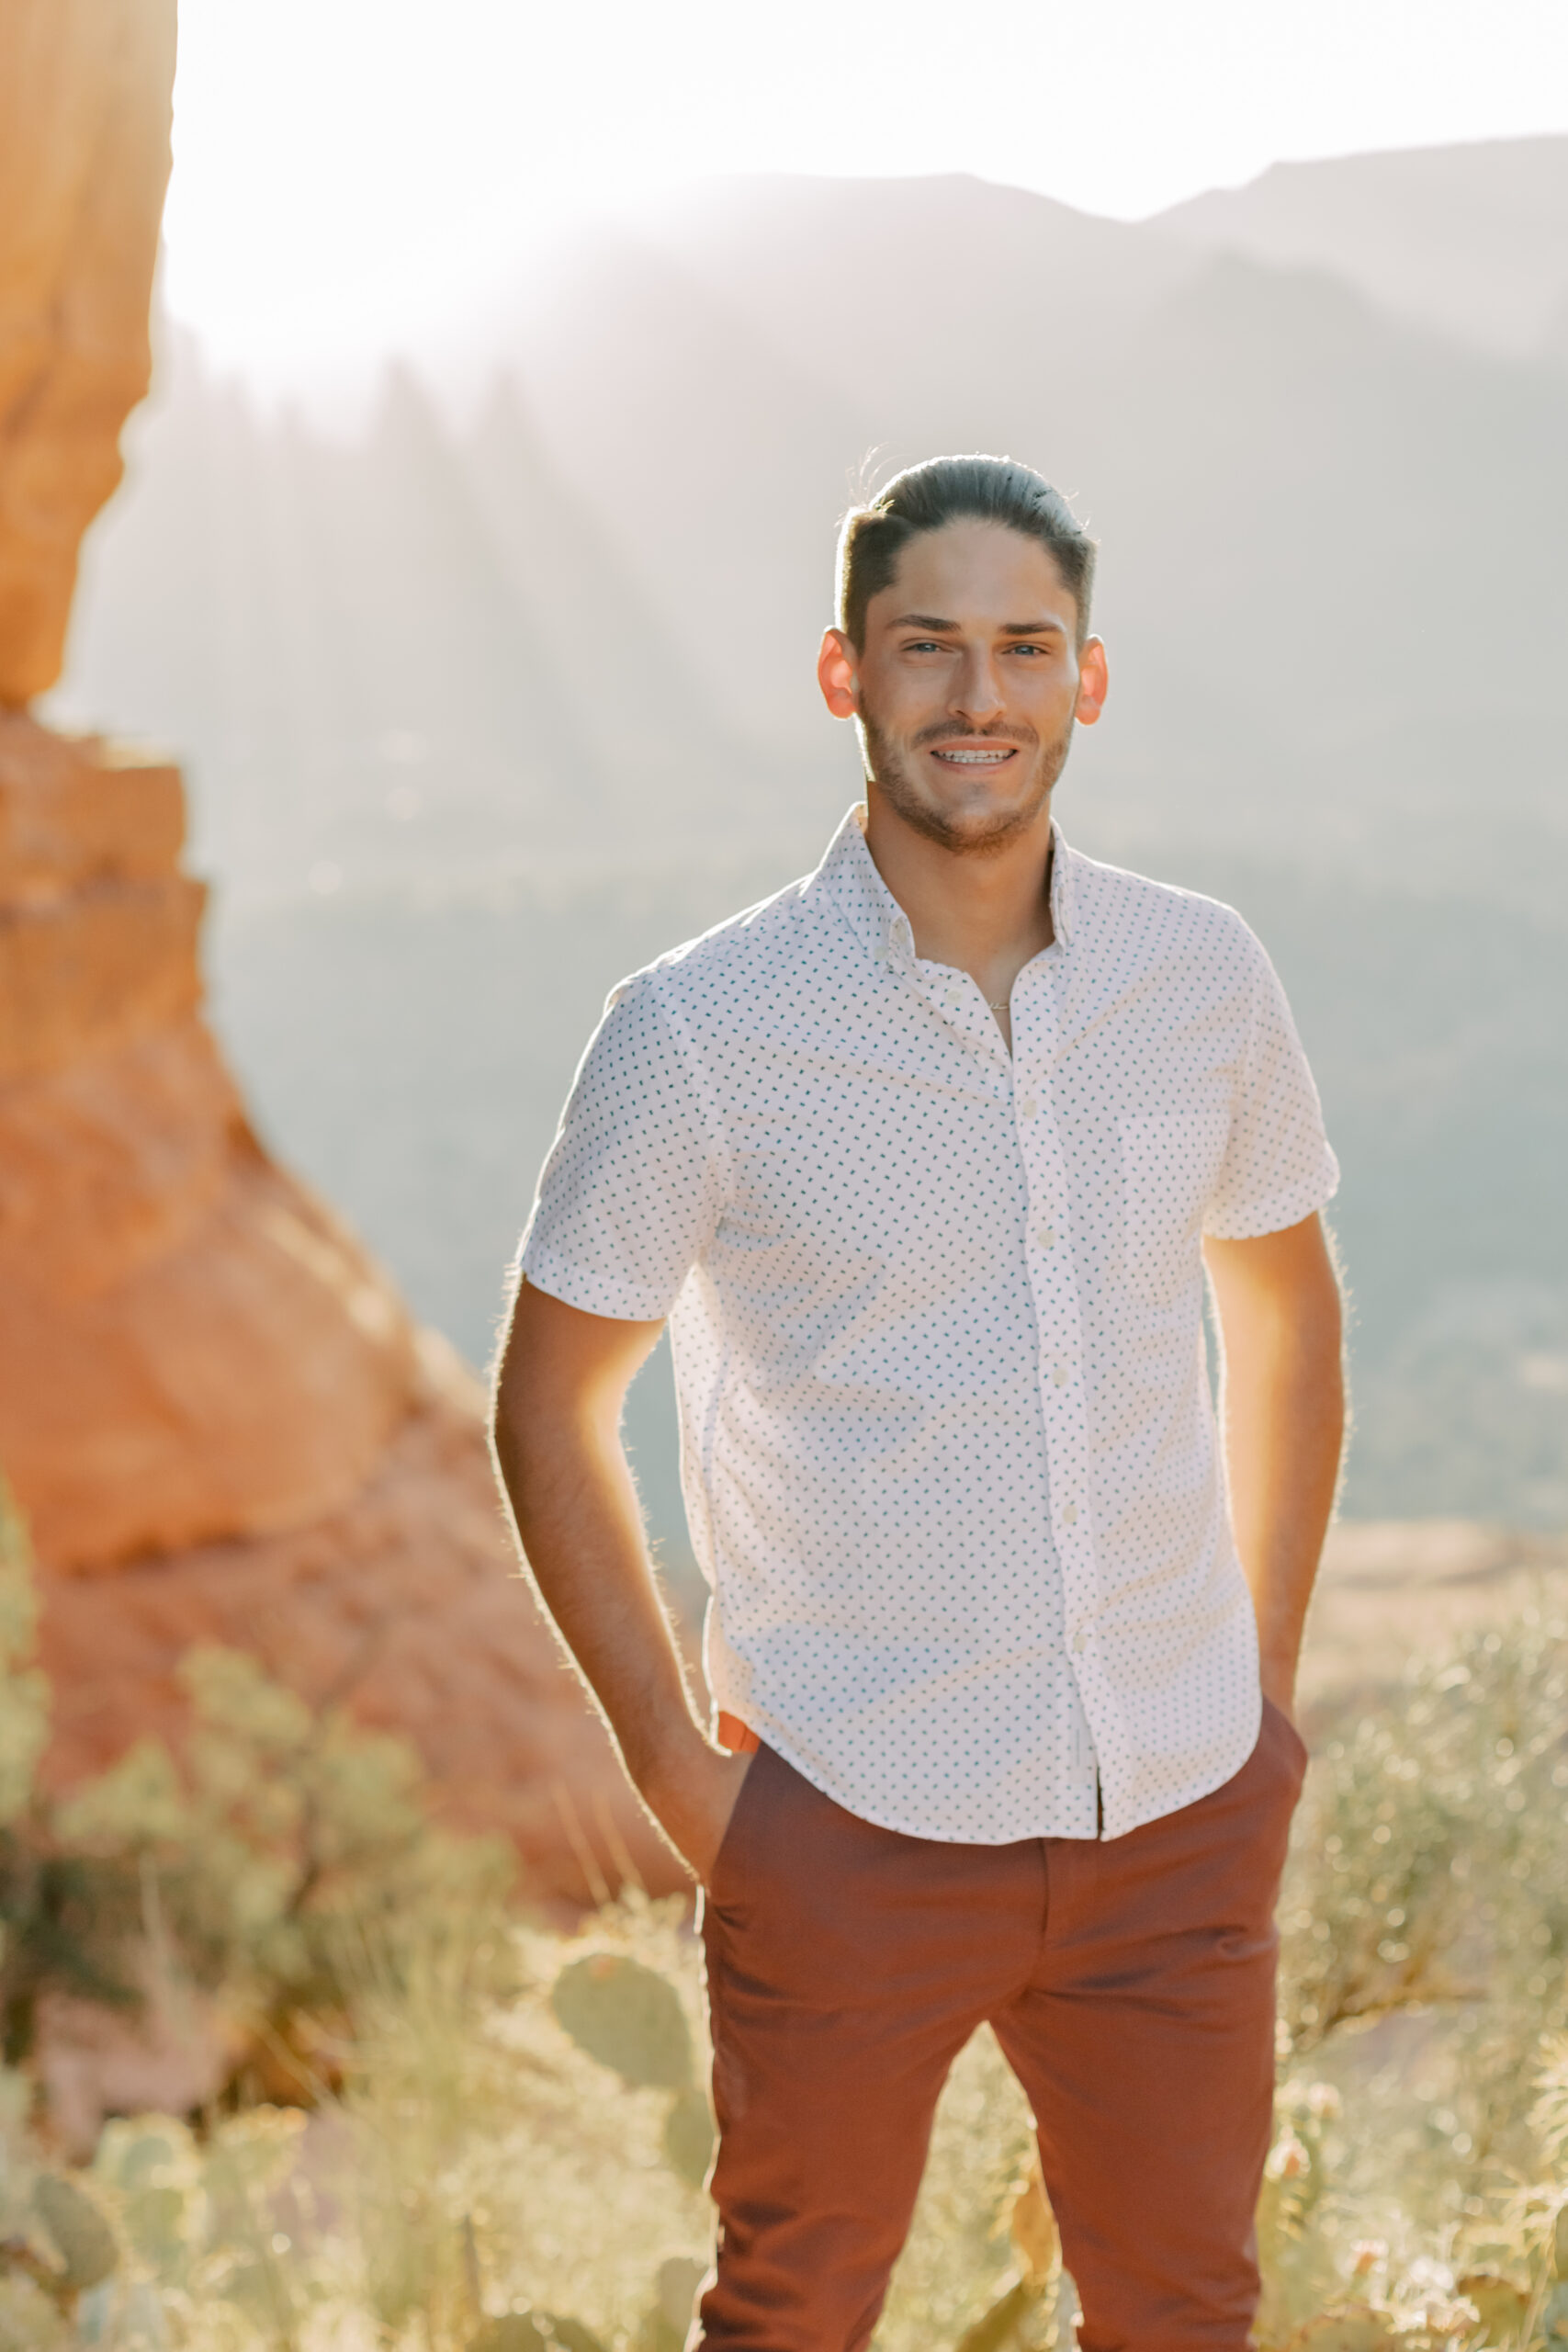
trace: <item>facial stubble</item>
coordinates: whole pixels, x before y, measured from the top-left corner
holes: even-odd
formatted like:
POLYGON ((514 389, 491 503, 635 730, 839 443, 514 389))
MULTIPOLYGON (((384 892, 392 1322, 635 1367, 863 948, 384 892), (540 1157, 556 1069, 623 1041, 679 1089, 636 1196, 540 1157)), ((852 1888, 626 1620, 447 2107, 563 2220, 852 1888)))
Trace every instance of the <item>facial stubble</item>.
POLYGON ((922 799, 901 753, 863 706, 859 713, 867 780, 874 781, 896 814, 914 830, 954 854, 983 855, 998 854, 1034 824, 1066 765, 1075 725, 1072 718, 1056 741, 1043 747, 1032 731, 961 729, 949 725, 923 731, 913 739, 913 749, 923 749, 946 741, 1005 742, 1024 753, 1034 752, 1033 787, 1023 801, 996 814, 978 829, 956 827, 943 809, 922 799))

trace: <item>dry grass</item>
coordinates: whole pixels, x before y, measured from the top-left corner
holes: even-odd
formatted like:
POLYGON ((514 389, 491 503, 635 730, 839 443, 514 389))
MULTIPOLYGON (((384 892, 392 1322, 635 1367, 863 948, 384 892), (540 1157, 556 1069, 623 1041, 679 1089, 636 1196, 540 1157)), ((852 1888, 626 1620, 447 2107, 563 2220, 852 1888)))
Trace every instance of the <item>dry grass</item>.
MULTIPOLYGON (((0 1971, 43 1967, 50 1947, 21 1862, 46 1845, 85 1904, 135 1871, 167 1891, 167 1962, 283 2042, 312 2109, 254 2102, 253 2072, 199 2117, 113 2120, 77 2172, 50 2154, 27 2072, 0 2074, 0 2352, 677 2352, 709 2243, 698 1951, 678 1907, 628 1900, 567 1940, 518 1921, 490 1855, 428 1839, 405 1754, 303 1716, 245 1667, 198 1661, 211 1700, 209 1736, 186 1774, 147 1754, 47 1818, 28 1791, 43 1699, 28 1668, 26 1568, 14 1544, 0 1560, 0 1695, 21 1731, 0 1753, 11 1909, 0 1971)), ((1267 2283, 1260 2341, 1310 2352, 1554 2352, 1568 2330, 1568 1620, 1544 1584, 1505 1630, 1473 1628, 1329 1724, 1309 1778, 1281 1908, 1280 2104, 1258 2223, 1267 2283)), ((1030 2162, 1025 2107, 989 2034, 964 2052, 943 2098, 916 2222, 878 2336, 879 2352, 1066 2345, 1073 2300, 1030 2162)), ((88 1917, 76 1961, 96 1950, 88 1917)))

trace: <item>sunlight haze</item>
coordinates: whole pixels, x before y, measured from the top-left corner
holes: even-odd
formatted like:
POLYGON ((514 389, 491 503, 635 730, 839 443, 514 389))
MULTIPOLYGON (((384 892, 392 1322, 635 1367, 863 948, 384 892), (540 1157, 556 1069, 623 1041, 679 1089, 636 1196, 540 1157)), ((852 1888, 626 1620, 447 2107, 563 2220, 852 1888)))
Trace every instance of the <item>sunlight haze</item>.
POLYGON ((930 0, 801 0, 786 16, 716 0, 679 0, 657 11, 615 0, 592 11, 498 0, 184 0, 164 290, 172 314, 197 330, 213 360, 267 390, 319 391, 365 374, 389 348, 426 351, 457 334, 572 222, 682 180, 734 171, 881 176, 960 172, 1038 191, 1092 212, 1135 220, 1211 187, 1243 183, 1276 161, 1568 129, 1568 10, 1549 0, 1328 0, 1308 11, 1289 0, 1104 0, 1093 9, 1028 6, 976 17, 930 0))

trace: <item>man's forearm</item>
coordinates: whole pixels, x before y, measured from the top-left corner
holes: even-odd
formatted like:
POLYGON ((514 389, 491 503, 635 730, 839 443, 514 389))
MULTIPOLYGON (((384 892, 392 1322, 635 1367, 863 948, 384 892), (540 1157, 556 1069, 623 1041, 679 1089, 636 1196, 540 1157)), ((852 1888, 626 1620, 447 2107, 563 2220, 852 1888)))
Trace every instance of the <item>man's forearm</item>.
POLYGON ((626 1385, 659 1338, 658 1323, 624 1323, 578 1311, 525 1283, 520 1285, 498 1377, 492 1427, 496 1458, 525 1559, 547 1611, 600 1703, 634 1785, 675 1849, 705 1881, 716 1857, 747 1765, 711 1746, 696 1718, 675 1638, 649 1558, 640 1510, 619 1431, 626 1385))
POLYGON ((1312 1334, 1280 1334, 1270 1361, 1228 1374, 1225 1412, 1226 1449, 1234 1524, 1238 1552, 1253 1594, 1264 1689, 1281 1705, 1290 1705, 1308 1607, 1334 1503, 1342 1445, 1344 1404, 1339 1346, 1312 1334))
POLYGON ((1237 1549, 1254 1599, 1264 1690, 1280 1705, 1291 1706, 1305 1617, 1337 1489, 1345 1424, 1340 1299, 1327 1244, 1314 1217, 1303 1227, 1255 1243, 1210 1245, 1208 1255, 1220 1313, 1224 1355, 1222 1413, 1231 1514, 1237 1549))
POLYGON ((503 1385, 495 1422, 496 1453, 525 1562, 546 1609, 600 1703, 635 1783, 656 1772, 664 1751, 688 1736, 700 1737, 673 1635, 649 1557, 637 1495, 615 1426, 604 1427, 604 1416, 508 1395, 503 1385))

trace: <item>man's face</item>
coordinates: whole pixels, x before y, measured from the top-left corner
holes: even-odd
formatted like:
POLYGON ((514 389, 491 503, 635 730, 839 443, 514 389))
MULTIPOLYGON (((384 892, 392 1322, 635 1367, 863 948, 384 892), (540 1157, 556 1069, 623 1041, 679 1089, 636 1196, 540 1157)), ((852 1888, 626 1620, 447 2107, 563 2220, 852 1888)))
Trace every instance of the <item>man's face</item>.
POLYGON ((895 580, 867 605, 864 648, 858 652, 841 631, 827 632, 818 673, 829 709, 860 721, 868 776, 897 817, 954 853, 994 853, 1043 819, 1069 748, 1074 724, 1098 720, 1107 687, 1105 655, 1098 638, 1077 647, 1077 606, 1050 553, 1037 541, 1003 526, 966 518, 916 537, 903 549, 895 580))

